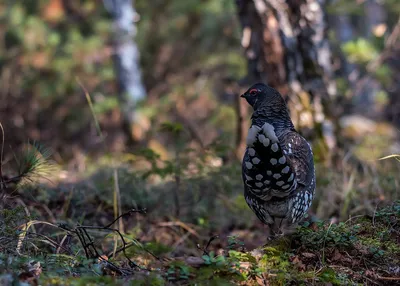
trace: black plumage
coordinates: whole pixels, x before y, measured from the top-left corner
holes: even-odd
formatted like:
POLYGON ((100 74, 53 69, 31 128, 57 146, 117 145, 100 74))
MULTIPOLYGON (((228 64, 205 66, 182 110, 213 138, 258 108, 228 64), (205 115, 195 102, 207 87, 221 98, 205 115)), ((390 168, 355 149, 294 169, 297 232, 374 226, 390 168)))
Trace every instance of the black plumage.
POLYGON ((252 123, 247 136, 247 146, 242 165, 242 173, 244 184, 244 196, 249 206, 261 221, 270 226, 273 234, 286 233, 301 220, 311 204, 315 190, 315 175, 312 150, 307 141, 296 131, 292 122, 285 102, 278 91, 266 85, 258 83, 252 86, 242 95, 253 108, 252 123))

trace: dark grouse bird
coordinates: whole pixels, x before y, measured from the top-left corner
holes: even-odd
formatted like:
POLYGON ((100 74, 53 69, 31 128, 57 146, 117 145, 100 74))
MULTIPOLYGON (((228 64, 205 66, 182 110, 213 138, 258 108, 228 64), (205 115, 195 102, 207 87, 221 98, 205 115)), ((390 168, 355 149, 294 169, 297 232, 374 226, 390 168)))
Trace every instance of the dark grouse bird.
POLYGON ((315 191, 315 175, 312 150, 309 144, 295 129, 284 100, 278 91, 264 84, 258 83, 250 88, 242 95, 253 108, 252 123, 247 136, 247 146, 242 165, 242 175, 244 183, 244 194, 246 202, 260 220, 270 226, 273 235, 291 232, 310 207, 315 191))

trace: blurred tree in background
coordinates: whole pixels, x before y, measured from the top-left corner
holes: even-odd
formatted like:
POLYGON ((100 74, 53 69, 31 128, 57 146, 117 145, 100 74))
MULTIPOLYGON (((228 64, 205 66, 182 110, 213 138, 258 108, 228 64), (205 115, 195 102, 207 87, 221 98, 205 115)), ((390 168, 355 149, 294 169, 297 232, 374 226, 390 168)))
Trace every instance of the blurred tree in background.
MULTIPOLYGON (((370 116, 382 115, 382 110, 377 113, 380 99, 387 98, 387 92, 391 93, 390 99, 395 102, 397 97, 392 93, 395 85, 391 80, 391 68, 383 62, 397 53, 399 39, 398 24, 398 5, 393 2, 359 1, 362 5, 358 5, 357 1, 290 1, 244 0, 236 1, 240 20, 243 28, 242 41, 248 63, 248 78, 245 82, 263 81, 288 95, 295 123, 308 137, 313 136, 324 140, 318 144, 327 157, 332 153, 336 146, 339 118, 343 114, 344 96, 355 98, 353 102, 346 101, 350 104, 354 103, 352 111, 363 112, 368 109, 370 116), (339 92, 336 87, 335 76, 338 76, 339 92), (337 50, 332 56, 332 44, 337 50), (394 11, 387 10, 386 7, 394 7, 394 11), (343 85, 348 86, 347 90, 342 89, 343 85), (329 26, 332 30, 330 34, 329 26)), ((393 117, 395 107, 389 111, 389 117, 393 117)), ((392 67, 394 61, 391 57, 392 67)))
MULTIPOLYGON (((68 141, 73 146, 95 147, 98 142, 92 139, 95 131, 91 123, 92 119, 81 89, 75 79, 79 79, 92 96, 95 110, 106 133, 109 146, 114 150, 120 150, 125 143, 124 135, 119 132, 122 120, 118 109, 127 106, 119 100, 120 89, 124 87, 116 81, 116 75, 113 66, 113 55, 117 56, 119 51, 115 49, 111 15, 96 1, 86 0, 81 2, 53 0, 49 1, 7 1, 1 4, 2 33, 1 58, 1 96, 2 100, 1 109, 2 114, 9 114, 6 118, 15 129, 8 139, 14 142, 23 142, 27 137, 44 142, 49 142, 57 149, 64 149, 63 144, 68 141)), ((185 86, 198 87, 188 93, 193 95, 201 89, 203 93, 211 93, 216 86, 211 86, 209 81, 215 73, 218 77, 211 81, 217 83, 221 78, 243 72, 243 64, 238 43, 239 30, 237 28, 234 4, 229 1, 189 1, 187 4, 173 1, 136 1, 141 19, 138 23, 138 32, 137 41, 142 54, 143 79, 150 96, 150 100, 168 97, 168 102, 175 101, 174 96, 186 89, 185 86)), ((146 117, 141 123, 146 130, 156 111, 151 105, 143 111, 146 117)), ((72 152, 69 147, 66 153, 72 152)))
POLYGON ((248 82, 262 81, 277 89, 283 94, 288 95, 295 105, 292 109, 292 117, 299 128, 305 127, 312 128, 313 135, 319 137, 327 136, 326 142, 331 150, 335 147, 336 140, 332 131, 332 123, 325 117, 325 113, 329 108, 328 104, 333 103, 336 92, 336 87, 333 78, 334 71, 332 65, 331 49, 327 36, 327 25, 324 1, 260 1, 245 0, 237 1, 239 17, 243 27, 242 42, 248 62, 248 82))
POLYGON ((141 71, 139 59, 139 50, 133 39, 137 32, 135 22, 139 21, 139 16, 136 12, 133 6, 133 1, 129 0, 104 0, 105 7, 111 14, 113 18, 114 32, 113 46, 114 52, 114 58, 117 74, 119 86, 119 97, 122 108, 123 122, 129 137, 133 141, 142 139, 144 135, 138 119, 138 115, 135 111, 135 106, 146 98, 146 92, 142 82, 141 71))

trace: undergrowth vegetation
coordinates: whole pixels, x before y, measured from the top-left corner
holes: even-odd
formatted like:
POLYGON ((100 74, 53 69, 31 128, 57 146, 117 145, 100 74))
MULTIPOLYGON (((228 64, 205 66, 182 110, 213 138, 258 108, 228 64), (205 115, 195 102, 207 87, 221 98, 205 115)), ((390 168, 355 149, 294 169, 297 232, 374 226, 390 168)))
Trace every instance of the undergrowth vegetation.
MULTIPOLYGON (((269 282, 273 285, 290 284, 299 284, 310 285, 322 283, 330 283, 334 285, 356 285, 376 281, 389 281, 400 273, 400 250, 399 243, 400 201, 392 205, 376 211, 373 216, 360 216, 338 224, 330 224, 319 221, 302 225, 292 237, 284 237, 252 250, 236 236, 221 238, 215 236, 203 245, 198 245, 191 255, 178 256, 177 246, 167 245, 165 240, 157 241, 139 242, 135 237, 144 235, 133 234, 133 230, 123 234, 125 246, 111 228, 78 225, 73 230, 62 223, 53 224, 42 221, 30 221, 21 228, 17 226, 28 218, 20 216, 22 210, 7 211, 3 210, 1 214, 6 224, 14 229, 14 232, 4 231, 1 240, 12 239, 16 244, 3 244, 3 253, 0 257, 0 281, 32 281, 38 279, 41 285, 83 285, 87 283, 107 285, 164 285, 169 282, 178 282, 182 284, 206 284, 219 285, 244 284, 264 285, 269 282), (40 232, 28 231, 27 225, 35 225, 40 232), (97 231, 105 230, 110 233, 93 233, 94 228, 97 231), (85 230, 79 236, 77 229, 85 230)), ((183 224, 179 225, 189 233, 198 228, 183 224)), ((193 235, 189 240, 202 240, 193 235)))
MULTIPOLYGON (((12 185, 18 181, 8 178, 7 189, 12 192, 3 193, 0 228, 1 232, 0 281, 5 285, 18 282, 38 283, 44 285, 164 285, 169 283, 188 284, 232 285, 298 284, 311 285, 329 283, 336 285, 354 285, 369 283, 395 282, 400 273, 399 263, 400 201, 377 207, 366 215, 363 209, 341 222, 316 220, 312 214, 292 236, 266 241, 267 231, 248 209, 243 199, 239 163, 223 164, 213 161, 210 151, 201 155, 183 145, 172 159, 163 159, 148 148, 134 154, 121 154, 119 158, 106 156, 94 162, 87 162, 87 171, 68 182, 47 174, 46 180, 35 180, 30 184, 12 185), (114 162, 126 162, 118 165, 114 162)), ((27 152, 23 161, 40 177, 39 168, 51 163, 38 159, 43 158, 39 152, 27 152)), ((350 190, 349 206, 361 199, 356 190, 350 190)), ((323 183, 324 174, 320 172, 322 195, 333 186, 323 183)), ((326 198, 320 197, 313 206, 314 212, 324 205, 326 198)), ((336 212, 338 219, 342 213, 336 212)))

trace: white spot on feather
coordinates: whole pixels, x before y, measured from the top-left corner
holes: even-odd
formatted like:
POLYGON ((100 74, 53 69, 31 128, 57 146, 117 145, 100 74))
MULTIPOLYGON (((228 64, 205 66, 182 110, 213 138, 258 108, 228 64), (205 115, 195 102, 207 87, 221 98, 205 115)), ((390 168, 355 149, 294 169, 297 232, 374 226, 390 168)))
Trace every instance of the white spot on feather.
POLYGON ((249 130, 248 133, 246 140, 246 144, 251 147, 254 143, 256 141, 256 137, 259 132, 261 129, 261 128, 255 125, 252 125, 249 130))
POLYGON ((286 163, 286 157, 285 156, 281 156, 283 157, 279 158, 279 163, 282 164, 286 163))
POLYGON ((267 175, 270 176, 272 176, 272 171, 267 171, 267 175))
POLYGON ((271 148, 273 152, 277 152, 279 148, 277 143, 273 143, 275 144, 272 144, 271 148))
POLYGON ((274 173, 273 178, 278 179, 282 176, 279 174, 275 174, 274 173))
POLYGON ((259 175, 256 175, 256 180, 262 180, 263 176, 261 174, 257 174, 259 175))
POLYGON ((254 164, 258 164, 260 161, 260 159, 256 157, 255 156, 252 160, 252 161, 254 164))
POLYGON ((270 159, 270 161, 272 165, 276 165, 277 164, 277 160, 275 158, 271 158, 273 159, 270 159))
POLYGON ((287 174, 290 170, 289 166, 285 166, 287 167, 283 168, 281 172, 284 174, 287 174))
POLYGON ((268 147, 270 143, 270 139, 266 138, 262 141, 262 142, 265 147, 268 147))
POLYGON ((289 188, 291 186, 287 184, 283 186, 282 185, 282 189, 286 189, 285 190, 289 188))
POLYGON ((251 170, 253 166, 252 163, 248 162, 245 162, 246 168, 250 170, 250 168, 251 170))
POLYGON ((263 187, 263 183, 259 182, 256 182, 255 185, 260 188, 263 187))
POLYGON ((284 181, 279 181, 275 184, 278 186, 282 186, 284 183, 284 181))
POLYGON ((246 180, 250 181, 254 179, 253 178, 245 174, 246 180))
POLYGON ((265 180, 264 183, 265 184, 270 184, 270 181, 269 180, 265 180))
POLYGON ((248 151, 250 156, 255 156, 255 149, 251 148, 249 148, 248 151))
POLYGON ((274 128, 271 124, 267 123, 265 123, 262 128, 264 133, 266 136, 266 137, 270 139, 273 143, 278 142, 278 139, 275 133, 274 128))

